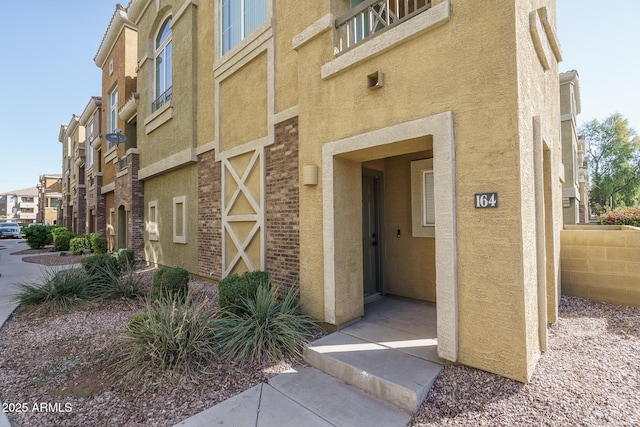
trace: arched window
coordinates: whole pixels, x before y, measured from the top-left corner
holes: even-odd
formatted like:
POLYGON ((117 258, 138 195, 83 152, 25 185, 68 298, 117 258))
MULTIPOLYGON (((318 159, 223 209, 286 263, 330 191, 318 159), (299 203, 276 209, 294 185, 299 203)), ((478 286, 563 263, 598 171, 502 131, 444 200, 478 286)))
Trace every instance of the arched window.
POLYGON ((153 99, 155 99, 152 105, 152 112, 159 108, 167 102, 171 100, 172 94, 172 50, 171 17, 168 17, 161 26, 155 41, 154 61, 155 65, 155 82, 154 86, 155 92, 153 99))

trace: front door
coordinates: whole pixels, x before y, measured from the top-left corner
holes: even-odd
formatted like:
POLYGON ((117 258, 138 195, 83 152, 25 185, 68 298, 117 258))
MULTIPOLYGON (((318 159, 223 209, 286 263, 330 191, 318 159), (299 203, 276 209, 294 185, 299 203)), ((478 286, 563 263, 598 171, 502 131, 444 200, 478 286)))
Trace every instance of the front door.
POLYGON ((382 173, 377 171, 363 169, 362 180, 362 231, 363 253, 363 277, 364 297, 367 298, 381 293, 380 254, 381 241, 380 226, 380 212, 382 184, 382 173))

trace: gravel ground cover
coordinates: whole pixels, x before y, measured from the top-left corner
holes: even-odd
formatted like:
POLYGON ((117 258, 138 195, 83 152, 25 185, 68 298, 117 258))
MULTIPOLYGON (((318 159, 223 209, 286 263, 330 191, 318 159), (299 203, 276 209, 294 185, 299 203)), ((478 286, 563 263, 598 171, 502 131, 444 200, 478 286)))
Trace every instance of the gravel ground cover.
POLYGON ((559 320, 549 328, 548 350, 541 358, 531 381, 526 385, 485 372, 461 366, 446 366, 436 381, 429 396, 411 422, 413 426, 640 426, 640 309, 594 302, 574 297, 562 296, 559 320))
MULTIPOLYGON (((192 381, 146 388, 126 382, 112 375, 112 363, 109 359, 118 335, 133 315, 140 312, 144 303, 140 301, 106 301, 58 316, 36 317, 19 311, 0 332, 0 397, 5 404, 14 404, 9 416, 15 426, 70 426, 89 425, 112 426, 170 426, 274 376, 290 367, 293 361, 267 365, 255 364, 214 364, 192 381), (48 404, 43 411, 32 411, 33 404, 48 404), (30 411, 20 413, 15 409, 25 402, 30 411)), ((640 309, 594 302, 563 295, 558 322, 549 328, 549 349, 541 358, 531 381, 523 384, 465 366, 446 366, 436 382, 429 396, 411 421, 410 426, 640 426, 640 309)), ((189 288, 199 298, 207 297, 217 305, 217 287, 210 282, 191 279, 189 288)), ((144 287, 149 288, 153 269, 141 270, 144 287)), ((41 257, 66 258, 53 255, 41 257)))
MULTIPOLYGON (((292 360, 272 364, 248 363, 213 363, 189 381, 181 381, 147 386, 113 375, 113 360, 110 356, 118 344, 117 337, 134 315, 143 311, 144 301, 140 299, 132 301, 122 300, 93 303, 77 310, 59 315, 38 317, 19 309, 0 331, 0 397, 14 426, 170 426, 264 381, 291 367, 292 360), (35 405, 43 411, 33 411, 35 405)), ((208 297, 213 305, 217 305, 217 286, 210 282, 190 279, 189 286, 194 298, 208 297)), ((141 270, 143 289, 149 290, 153 269, 141 270)))
POLYGON ((11 253, 10 255, 19 256, 23 256, 22 260, 23 262, 34 263, 49 266, 53 266, 66 265, 80 263, 83 258, 92 254, 86 253, 82 255, 74 255, 70 252, 52 252, 52 246, 51 246, 40 249, 28 249, 11 253))

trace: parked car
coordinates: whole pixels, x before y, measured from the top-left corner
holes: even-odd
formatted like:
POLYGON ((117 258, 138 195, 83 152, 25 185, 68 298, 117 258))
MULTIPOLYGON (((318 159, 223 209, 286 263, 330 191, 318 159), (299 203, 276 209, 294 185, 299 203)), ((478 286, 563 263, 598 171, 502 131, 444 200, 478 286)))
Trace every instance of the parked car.
POLYGON ((0 223, 0 238, 5 239, 7 238, 20 239, 22 238, 22 231, 20 225, 16 223, 4 222, 6 223, 0 223))

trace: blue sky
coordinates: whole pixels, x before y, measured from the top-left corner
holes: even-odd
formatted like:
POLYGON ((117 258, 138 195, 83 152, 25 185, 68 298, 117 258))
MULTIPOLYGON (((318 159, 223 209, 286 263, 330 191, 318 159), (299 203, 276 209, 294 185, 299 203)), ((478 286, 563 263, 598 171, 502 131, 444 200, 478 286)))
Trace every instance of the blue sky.
MULTIPOLYGON (((0 100, 1 155, 0 160, 0 193, 37 185, 39 174, 61 172, 61 144, 57 141, 60 125, 69 122, 73 113, 80 114, 93 95, 100 95, 101 74, 93 59, 115 9, 116 2, 109 0, 67 0, 63 2, 37 0, 28 2, 2 1, 3 22, 0 26, 0 100)), ((581 122, 596 118, 602 119, 616 111, 628 118, 632 127, 640 133, 640 56, 638 49, 640 30, 637 20, 640 15, 640 0, 615 0, 608 2, 589 0, 557 0, 557 24, 564 60, 560 65, 560 71, 578 70, 580 76, 582 107, 581 122)))

